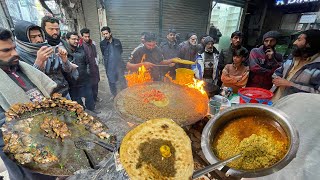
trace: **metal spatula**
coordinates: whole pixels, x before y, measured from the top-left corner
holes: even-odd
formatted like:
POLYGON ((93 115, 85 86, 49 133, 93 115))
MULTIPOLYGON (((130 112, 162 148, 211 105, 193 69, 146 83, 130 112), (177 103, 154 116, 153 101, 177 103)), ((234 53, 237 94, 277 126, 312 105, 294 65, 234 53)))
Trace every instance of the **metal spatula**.
POLYGON ((204 168, 194 172, 192 178, 193 179, 195 179, 205 174, 209 173, 214 170, 232 161, 241 157, 241 154, 237 154, 239 155, 234 156, 223 161, 217 162, 219 163, 212 164, 204 168))
POLYGON ((95 169, 99 169, 98 163, 96 161, 89 151, 90 150, 94 147, 93 146, 84 141, 80 140, 79 141, 75 141, 74 143, 76 147, 76 148, 81 149, 83 150, 89 162, 91 168, 95 169))
POLYGON ((93 140, 84 139, 80 137, 78 138, 83 141, 88 145, 90 146, 94 146, 96 144, 106 149, 111 152, 113 152, 117 150, 116 147, 101 141, 93 140))

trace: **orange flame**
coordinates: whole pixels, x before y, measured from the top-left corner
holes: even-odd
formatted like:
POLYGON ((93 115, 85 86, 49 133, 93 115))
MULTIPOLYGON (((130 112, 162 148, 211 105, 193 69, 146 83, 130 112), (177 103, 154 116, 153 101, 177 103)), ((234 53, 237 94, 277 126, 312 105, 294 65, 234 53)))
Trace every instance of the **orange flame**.
POLYGON ((194 80, 193 78, 194 82, 189 84, 185 84, 190 88, 193 88, 199 90, 202 94, 206 94, 206 91, 204 89, 205 84, 204 81, 200 80, 194 78, 194 80))
POLYGON ((138 84, 142 84, 147 82, 151 82, 154 80, 152 80, 150 72, 143 66, 140 66, 137 72, 131 73, 129 71, 129 74, 125 75, 125 79, 126 77, 128 87, 130 87, 138 84))
MULTIPOLYGON (((191 88, 199 90, 201 93, 205 95, 206 93, 204 89, 204 85, 205 85, 204 81, 193 78, 194 76, 192 71, 188 69, 180 68, 182 69, 177 69, 177 71, 176 80, 172 80, 174 79, 169 75, 169 71, 165 76, 164 81, 166 82, 170 82, 191 88)), ((153 82, 153 80, 149 71, 142 65, 138 70, 137 72, 127 74, 125 77, 126 78, 128 87, 130 87, 138 84, 142 84, 148 82, 153 82)), ((143 63, 146 58, 146 54, 145 53, 142 57, 140 62, 143 63)))
POLYGON ((193 83, 189 83, 191 82, 187 80, 182 81, 180 80, 173 80, 173 79, 169 74, 168 72, 165 76, 165 81, 167 81, 177 84, 184 86, 188 86, 187 87, 199 90, 203 95, 206 95, 206 93, 204 89, 205 84, 204 81, 193 78, 193 83))

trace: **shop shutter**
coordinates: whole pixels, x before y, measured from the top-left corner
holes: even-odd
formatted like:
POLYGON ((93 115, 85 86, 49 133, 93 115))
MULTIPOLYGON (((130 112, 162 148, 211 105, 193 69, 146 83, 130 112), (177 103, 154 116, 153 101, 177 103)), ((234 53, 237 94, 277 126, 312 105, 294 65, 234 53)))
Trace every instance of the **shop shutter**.
POLYGON ((166 39, 166 34, 169 28, 173 27, 176 29, 177 33, 181 33, 181 40, 184 40, 187 34, 188 33, 193 31, 199 36, 206 33, 208 24, 208 19, 210 11, 210 0, 173 0, 175 1, 169 0, 163 0, 163 39, 166 39))
POLYGON ((117 38, 122 42, 123 50, 123 60, 127 61, 130 54, 132 50, 140 44, 140 34, 143 32, 153 32, 158 34, 159 30, 159 0, 134 0, 130 1, 124 0, 109 0, 105 1, 105 5, 107 18, 107 24, 111 29, 113 37, 117 38))

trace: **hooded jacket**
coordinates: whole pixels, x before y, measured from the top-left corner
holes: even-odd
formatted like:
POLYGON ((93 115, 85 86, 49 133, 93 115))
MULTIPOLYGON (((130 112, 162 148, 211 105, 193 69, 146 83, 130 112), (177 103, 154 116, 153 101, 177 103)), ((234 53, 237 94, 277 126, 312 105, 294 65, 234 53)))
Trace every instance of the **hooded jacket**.
POLYGON ((37 51, 43 46, 51 46, 47 42, 41 43, 31 43, 29 36, 29 32, 31 28, 35 27, 39 28, 43 38, 45 39, 45 34, 42 29, 38 26, 32 23, 25 21, 18 21, 15 25, 15 31, 17 51, 19 55, 21 60, 29 64, 42 71, 54 81, 57 83, 57 87, 54 91, 60 93, 65 97, 68 93, 69 86, 63 74, 64 73, 70 73, 71 69, 70 62, 64 63, 62 62, 61 58, 54 53, 50 56, 46 62, 44 69, 41 69, 34 64, 37 57, 37 51))

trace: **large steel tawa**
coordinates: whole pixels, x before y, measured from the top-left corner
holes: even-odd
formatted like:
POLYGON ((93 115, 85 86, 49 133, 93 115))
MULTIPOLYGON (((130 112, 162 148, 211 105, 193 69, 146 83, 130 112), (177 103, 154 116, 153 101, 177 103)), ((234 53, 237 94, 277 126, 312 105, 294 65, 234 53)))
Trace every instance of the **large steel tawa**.
POLYGON ((177 85, 177 84, 161 82, 152 82, 127 88, 120 92, 116 97, 114 101, 114 106, 118 114, 128 122, 135 124, 139 124, 151 119, 162 118, 166 118, 173 119, 177 123, 182 126, 189 125, 194 123, 202 119, 207 114, 208 110, 208 99, 207 95, 202 93, 196 89, 194 89, 184 86, 177 85), (162 92, 166 97, 169 101, 168 105, 163 107, 159 107, 152 103, 144 102, 142 94, 150 91, 153 89, 158 90, 162 92))

